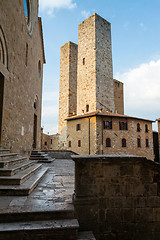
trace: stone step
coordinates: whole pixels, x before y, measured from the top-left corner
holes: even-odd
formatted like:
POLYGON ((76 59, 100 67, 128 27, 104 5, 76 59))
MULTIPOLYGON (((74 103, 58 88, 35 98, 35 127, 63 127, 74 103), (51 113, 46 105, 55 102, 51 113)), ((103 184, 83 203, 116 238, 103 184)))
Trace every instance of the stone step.
POLYGON ((38 184, 46 172, 47 172, 48 168, 44 167, 41 167, 41 164, 37 164, 40 166, 39 170, 36 171, 33 175, 20 185, 0 185, 0 196, 26 196, 30 194, 38 184))
POLYGON ((0 149, 0 154, 9 153, 11 151, 8 149, 0 149))
MULTIPOLYGON (((15 218, 16 220, 16 222, 31 221, 52 220, 68 219, 72 219, 75 217, 74 208, 72 204, 68 205, 70 206, 67 205, 67 208, 63 209, 46 210, 42 210, 30 211, 30 210, 23 212, 25 211, 7 212, 9 211, 4 212, 0 212, 0 223, 15 222, 15 218)), ((18 199, 19 203, 21 201, 20 199, 18 199)), ((20 196, 19 198, 21 198, 20 196)), ((23 198, 22 200, 23 201, 23 198)))
POLYGON ((7 159, 5 158, 10 158, 14 157, 18 155, 18 153, 0 153, 0 160, 7 159))
POLYGON ((25 181, 31 176, 40 168, 41 168, 42 164, 33 164, 35 165, 31 166, 28 168, 24 170, 19 172, 16 174, 12 176, 4 176, 6 177, 2 176, 0 178, 0 185, 19 185, 23 183, 25 181))
POLYGON ((32 156, 32 154, 29 159, 32 160, 36 160, 43 159, 48 160, 48 157, 46 156, 42 156, 40 155, 41 156, 37 155, 32 156))
POLYGON ((96 240, 96 239, 91 231, 87 231, 85 232, 78 232, 78 236, 77 240, 96 240))
POLYGON ((27 159, 26 157, 20 157, 16 156, 18 157, 8 158, 0 160, 0 168, 2 168, 13 165, 23 162, 24 160, 28 160, 27 159))
POLYGON ((12 165, 8 167, 0 168, 0 176, 12 176, 14 175, 21 170, 23 170, 35 164, 35 162, 27 160, 28 161, 24 161, 20 163, 13 165, 12 165))
POLYGON ((10 223, 1 223, 0 226, 0 239, 10 240, 13 239, 34 240, 40 240, 38 239, 44 240, 48 239, 49 240, 76 240, 77 238, 77 233, 79 225, 77 220, 75 219, 64 219, 62 220, 39 221, 20 222, 10 223))

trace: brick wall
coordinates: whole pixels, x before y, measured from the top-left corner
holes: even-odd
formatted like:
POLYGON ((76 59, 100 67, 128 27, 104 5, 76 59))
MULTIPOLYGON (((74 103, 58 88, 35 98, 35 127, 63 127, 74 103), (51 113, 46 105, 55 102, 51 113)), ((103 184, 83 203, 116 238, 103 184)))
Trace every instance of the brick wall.
POLYGON ((160 165, 154 162, 142 157, 116 156, 72 156, 72 158, 75 162, 75 190, 74 203, 80 225, 81 230, 92 230, 98 240, 119 239, 130 239, 134 240, 141 239, 152 240, 159 239, 160 233, 160 165))

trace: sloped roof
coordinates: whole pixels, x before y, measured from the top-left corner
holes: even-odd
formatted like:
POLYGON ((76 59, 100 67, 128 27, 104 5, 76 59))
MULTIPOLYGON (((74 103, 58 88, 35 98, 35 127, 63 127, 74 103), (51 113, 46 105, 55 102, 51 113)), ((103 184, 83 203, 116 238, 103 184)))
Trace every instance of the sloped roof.
POLYGON ((107 117, 107 116, 110 117, 128 118, 133 119, 143 120, 145 121, 154 122, 153 120, 145 119, 131 116, 119 114, 110 112, 102 112, 99 110, 96 111, 80 115, 72 116, 65 119, 65 120, 69 121, 77 119, 92 117, 96 116, 107 117))

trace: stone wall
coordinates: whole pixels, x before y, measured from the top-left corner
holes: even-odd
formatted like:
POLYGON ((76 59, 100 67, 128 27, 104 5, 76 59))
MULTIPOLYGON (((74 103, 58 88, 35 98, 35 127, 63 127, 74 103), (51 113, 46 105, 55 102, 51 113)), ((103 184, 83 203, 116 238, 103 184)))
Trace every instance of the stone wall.
POLYGON ((28 23, 26 22, 26 18, 24 14, 23 1, 13 0, 15 1, 5 0, 0 0, 0 31, 3 33, 5 40, 7 55, 6 62, 4 65, 3 61, 0 61, 0 72, 4 78, 3 114, 2 119, 2 130, 1 143, 3 147, 11 149, 11 151, 18 152, 23 155, 29 155, 32 149, 33 143, 34 120, 34 116, 37 115, 37 124, 36 129, 37 133, 36 140, 36 148, 41 149, 41 110, 42 90, 43 68, 43 64, 45 61, 44 57, 43 44, 41 20, 38 16, 38 1, 30 1, 30 17, 28 23))
POLYGON ((85 154, 95 154, 96 150, 96 117, 93 117, 91 118, 77 119, 73 121, 68 121, 67 124, 67 129, 68 133, 67 144, 68 144, 67 149, 82 155, 85 154), (80 125, 80 129, 78 131, 77 128, 78 123, 80 125), (80 145, 78 147, 78 141, 80 141, 80 145), (69 148, 69 142, 71 142, 71 146, 69 148))
POLYGON ((65 120, 68 116, 76 114, 77 100, 77 49, 78 51, 77 45, 71 42, 66 43, 63 47, 61 47, 60 68, 60 80, 59 101, 59 132, 60 136, 59 140, 59 144, 62 148, 66 147, 67 129, 66 124, 67 124, 65 120))
POLYGON ((152 122, 134 118, 112 117, 97 117, 97 152, 98 154, 102 154, 102 149, 101 145, 103 145, 103 154, 108 155, 121 155, 125 154, 141 156, 145 157, 151 160, 154 160, 153 143, 152 122), (128 128, 128 130, 120 130, 119 127, 119 122, 127 122, 128 128), (104 129, 103 122, 106 121, 112 121, 112 129, 104 129), (106 139, 109 138, 111 142, 111 147, 106 147, 106 139), (126 147, 122 147, 122 139, 126 139, 126 147), (137 132, 137 126, 138 122, 140 125, 140 132, 137 132), (138 137, 140 140, 140 147, 137 146, 138 137), (145 131, 145 127, 146 123, 148 127, 148 132, 145 131), (148 139, 148 147, 146 147, 146 139, 148 139), (103 142, 102 144, 102 140, 103 138, 103 142))
POLYGON ((160 165, 143 157, 129 156, 72 156, 72 158, 75 162, 75 190, 74 203, 81 230, 92 230, 95 235, 97 240, 120 239, 129 239, 136 240, 140 239, 153 240, 159 239, 160 233, 160 165))
POLYGON ((77 118, 67 121, 67 126, 68 136, 67 140, 68 144, 68 150, 71 150, 77 153, 82 155, 91 154, 103 154, 112 155, 127 154, 141 156, 145 157, 149 159, 154 160, 153 142, 152 127, 152 121, 146 121, 141 119, 120 117, 116 116, 90 116, 82 118, 77 118), (119 130, 119 122, 127 122, 128 130, 119 130), (104 129, 104 121, 112 121, 112 129, 104 129), (106 140, 108 137, 110 140, 110 147, 106 147, 106 140), (122 147, 122 139, 126 139, 126 147, 122 147), (137 126, 138 122, 140 125, 140 132, 137 132, 137 126), (80 126, 80 128, 77 132, 76 127, 78 123, 80 126), (140 148, 137 144, 138 138, 140 139, 140 148), (148 132, 145 131, 145 127, 146 123, 148 127, 148 132), (78 140, 82 141, 81 142, 81 147, 78 146, 78 140), (148 147, 146 147, 146 139, 148 139, 148 147), (71 146, 69 148, 69 142, 71 142, 71 146))
POLYGON ((115 79, 113 79, 114 96, 114 103, 115 113, 124 114, 124 103, 123 88, 123 83, 115 79))
POLYGON ((89 112, 93 112, 100 108, 114 110, 113 82, 112 63, 111 35, 110 23, 109 23, 98 15, 94 14, 79 25, 78 40, 78 64, 77 87, 77 115, 80 115, 83 111, 86 112, 86 105, 89 105, 89 112))

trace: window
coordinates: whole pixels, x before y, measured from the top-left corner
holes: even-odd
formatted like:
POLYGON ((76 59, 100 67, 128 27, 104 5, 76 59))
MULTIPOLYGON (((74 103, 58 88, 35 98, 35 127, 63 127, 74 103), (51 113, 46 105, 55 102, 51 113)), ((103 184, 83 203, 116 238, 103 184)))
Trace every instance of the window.
POLYGON ((127 122, 119 121, 119 130, 128 130, 128 123, 127 122))
POLYGON ((149 141, 150 140, 146 139, 146 147, 149 147, 149 141))
POLYGON ((137 123, 137 132, 140 132, 141 130, 140 125, 141 124, 137 123))
POLYGON ((78 140, 78 147, 81 147, 81 140, 78 140))
POLYGON ((86 112, 89 112, 89 105, 86 105, 86 112))
POLYGON ((104 125, 104 129, 112 129, 112 121, 105 121, 103 123, 104 125))
POLYGON ((41 78, 41 61, 39 59, 38 66, 38 73, 40 80, 41 78))
POLYGON ((71 147, 71 141, 68 142, 68 147, 71 147))
POLYGON ((122 147, 126 147, 126 139, 124 137, 122 140, 122 147))
POLYGON ((25 60, 25 64, 27 67, 28 61, 28 44, 26 42, 26 49, 25 60))
POLYGON ((77 124, 76 127, 76 131, 79 131, 80 129, 80 124, 77 124))
POLYGON ((141 147, 141 139, 139 138, 137 138, 137 147, 141 147))
POLYGON ((83 65, 85 65, 85 58, 83 58, 83 65))
POLYGON ((146 133, 150 130, 148 130, 148 126, 149 125, 145 124, 145 131, 146 133))
POLYGON ((111 140, 112 139, 108 138, 106 140, 106 147, 111 147, 111 140))
POLYGON ((46 147, 47 143, 46 140, 44 144, 46 147))
POLYGON ((52 138, 51 140, 51 145, 52 143, 52 138))

